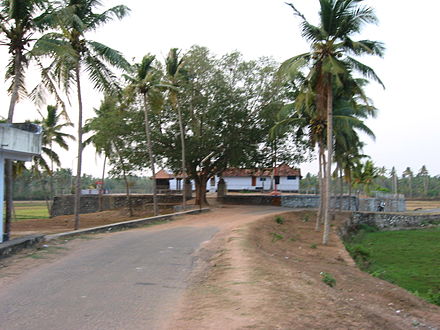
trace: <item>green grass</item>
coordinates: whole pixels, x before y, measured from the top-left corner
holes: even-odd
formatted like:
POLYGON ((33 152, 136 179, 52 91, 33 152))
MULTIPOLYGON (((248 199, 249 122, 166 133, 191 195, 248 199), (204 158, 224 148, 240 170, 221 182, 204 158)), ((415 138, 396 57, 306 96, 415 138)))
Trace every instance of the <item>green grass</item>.
POLYGON ((45 219, 49 218, 49 215, 45 201, 30 201, 28 202, 14 202, 15 219, 16 221, 32 219, 45 219))
POLYGON ((347 243, 347 249, 352 252, 363 251, 363 258, 356 258, 363 268, 374 276, 381 278, 404 288, 432 302, 432 294, 440 293, 440 228, 432 229, 378 232, 363 232, 361 239, 355 241, 355 243, 347 243))

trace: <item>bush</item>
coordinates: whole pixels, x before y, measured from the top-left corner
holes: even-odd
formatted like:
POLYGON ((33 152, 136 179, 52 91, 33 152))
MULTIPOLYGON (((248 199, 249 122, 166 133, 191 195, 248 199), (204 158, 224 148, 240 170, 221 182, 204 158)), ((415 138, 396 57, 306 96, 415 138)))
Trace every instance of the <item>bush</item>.
POLYGON ((333 287, 336 285, 336 281, 334 277, 330 274, 325 272, 322 272, 320 273, 322 282, 323 282, 328 285, 328 286, 333 287))
POLYGON ((278 224, 284 224, 285 221, 283 217, 281 216, 276 216, 275 218, 275 222, 278 224))
POLYGON ((430 289, 428 292, 428 296, 427 299, 430 303, 435 304, 440 306, 440 291, 434 292, 430 289))
POLYGON ((284 237, 282 235, 275 233, 271 233, 272 237, 272 242, 277 242, 275 241, 282 240, 284 237))

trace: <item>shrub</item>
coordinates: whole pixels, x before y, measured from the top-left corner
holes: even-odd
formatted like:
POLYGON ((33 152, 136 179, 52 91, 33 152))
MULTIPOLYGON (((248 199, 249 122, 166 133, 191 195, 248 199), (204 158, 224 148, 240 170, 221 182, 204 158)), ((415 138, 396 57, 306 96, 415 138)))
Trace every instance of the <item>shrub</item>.
POLYGON ((275 242, 284 238, 282 235, 275 233, 271 233, 272 237, 272 242, 275 242))
POLYGON ((325 272, 322 272, 320 273, 322 282, 323 282, 328 285, 328 286, 333 287, 336 285, 336 281, 334 277, 330 274, 325 272))
POLYGON ((275 218, 275 222, 278 224, 284 224, 285 221, 283 217, 281 216, 276 216, 275 218))
POLYGON ((435 304, 440 306, 440 291, 434 292, 430 289, 428 292, 428 294, 427 299, 430 303, 435 304))

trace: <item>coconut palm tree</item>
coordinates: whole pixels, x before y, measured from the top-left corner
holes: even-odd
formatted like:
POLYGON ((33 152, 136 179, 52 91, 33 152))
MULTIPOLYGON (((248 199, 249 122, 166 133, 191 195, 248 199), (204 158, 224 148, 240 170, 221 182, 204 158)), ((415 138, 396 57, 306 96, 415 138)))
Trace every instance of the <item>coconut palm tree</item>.
POLYGON ((390 173, 392 179, 393 193, 396 197, 397 196, 398 186, 398 181, 397 172, 394 166, 393 166, 390 173))
POLYGON ((409 197, 412 198, 413 194, 413 187, 412 183, 413 179, 414 176, 412 171, 410 167, 407 167, 403 173, 403 178, 408 178, 409 193, 409 197))
POLYGON ((352 92, 358 94, 366 100, 361 87, 356 84, 353 78, 353 73, 357 72, 369 79, 373 79, 383 85, 379 78, 371 68, 359 62, 351 56, 370 55, 382 56, 384 48, 381 42, 366 40, 355 41, 351 38, 360 32, 364 25, 370 23, 377 23, 377 19, 372 8, 361 5, 362 0, 320 0, 319 25, 314 25, 308 22, 304 15, 292 4, 288 4, 301 21, 301 35, 310 43, 311 51, 291 58, 283 63, 280 70, 292 77, 302 70, 307 69, 306 84, 314 91, 316 108, 321 117, 326 117, 327 127, 326 139, 327 159, 325 178, 325 183, 324 203, 325 207, 323 243, 327 245, 330 229, 329 208, 330 178, 333 148, 333 111, 334 87, 342 87, 348 83, 352 84, 352 92))
POLYGON ((181 143, 182 163, 181 167, 182 183, 182 196, 183 210, 186 206, 186 195, 185 191, 187 174, 186 173, 186 165, 185 142, 185 129, 183 121, 181 108, 179 102, 179 88, 182 81, 186 79, 186 73, 184 66, 184 57, 179 58, 179 52, 177 48, 171 48, 166 59, 166 67, 165 84, 168 86, 170 103, 173 109, 178 115, 181 143))
MULTIPOLYGON (((29 45, 34 41, 34 34, 38 29, 39 22, 43 19, 49 8, 49 1, 35 0, 0 0, 0 33, 1 39, 0 44, 8 47, 10 58, 6 72, 6 79, 11 82, 8 91, 11 97, 8 110, 7 123, 12 123, 14 114, 15 107, 20 98, 27 96, 25 85, 25 76, 29 61, 27 54, 29 45)), ((5 160, 5 197, 6 201, 5 224, 5 240, 9 240, 10 226, 12 215, 12 207, 13 199, 12 194, 13 172, 12 160, 5 160)))
POLYGON ((66 141, 68 139, 75 140, 74 136, 67 133, 61 132, 64 128, 74 126, 69 122, 61 122, 62 113, 58 113, 58 108, 49 104, 46 109, 48 113, 45 115, 40 112, 41 120, 34 121, 43 127, 42 135, 42 154, 34 157, 34 161, 33 168, 35 173, 39 176, 41 175, 41 170, 49 174, 49 195, 46 201, 49 213, 51 209, 51 202, 55 194, 53 181, 54 165, 60 166, 61 164, 58 154, 53 149, 55 145, 65 150, 68 150, 68 145, 66 141))
POLYGON ((151 114, 151 109, 160 107, 162 100, 160 88, 161 86, 160 82, 162 73, 154 66, 155 56, 150 54, 143 57, 142 61, 138 64, 134 64, 131 75, 123 75, 129 83, 126 91, 129 96, 140 95, 143 106, 145 125, 145 130, 147 141, 147 145, 150 162, 150 167, 152 172, 153 206, 155 216, 159 214, 157 195, 156 178, 156 172, 155 167, 156 161, 153 149, 153 142, 151 137, 152 133, 150 118, 151 114))
POLYGON ((429 181, 429 173, 425 165, 423 165, 418 174, 416 175, 423 178, 423 192, 425 197, 426 197, 428 193, 429 181))
POLYGON ((129 10, 126 6, 121 5, 113 7, 100 13, 94 11, 102 4, 99 0, 63 0, 61 7, 54 11, 51 18, 57 31, 52 33, 48 33, 39 40, 39 50, 55 57, 51 67, 52 73, 68 94, 73 85, 76 89, 76 93, 78 105, 78 112, 77 141, 78 145, 77 170, 75 189, 75 205, 74 209, 75 219, 74 230, 80 229, 80 203, 83 137, 83 101, 81 83, 81 78, 83 71, 87 74, 95 89, 108 92, 118 89, 115 76, 109 67, 125 70, 129 70, 129 64, 119 52, 101 43, 87 39, 85 34, 95 31, 101 26, 115 18, 121 19, 128 14, 129 10), (70 48, 71 52, 55 53, 60 46, 70 48))

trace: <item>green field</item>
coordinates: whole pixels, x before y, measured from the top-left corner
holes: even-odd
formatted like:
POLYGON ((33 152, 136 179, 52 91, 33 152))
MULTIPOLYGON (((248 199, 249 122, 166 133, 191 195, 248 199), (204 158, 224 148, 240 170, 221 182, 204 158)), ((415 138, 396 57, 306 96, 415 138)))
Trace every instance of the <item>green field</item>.
POLYGON ((13 219, 17 221, 23 220, 34 219, 44 219, 49 218, 49 215, 45 201, 15 201, 14 204, 14 215, 13 219))
POLYGON ((373 275, 393 283, 410 291, 424 298, 433 303, 440 305, 440 228, 432 229, 378 232, 367 232, 361 231, 359 235, 351 242, 346 244, 347 248, 360 266, 373 275))

